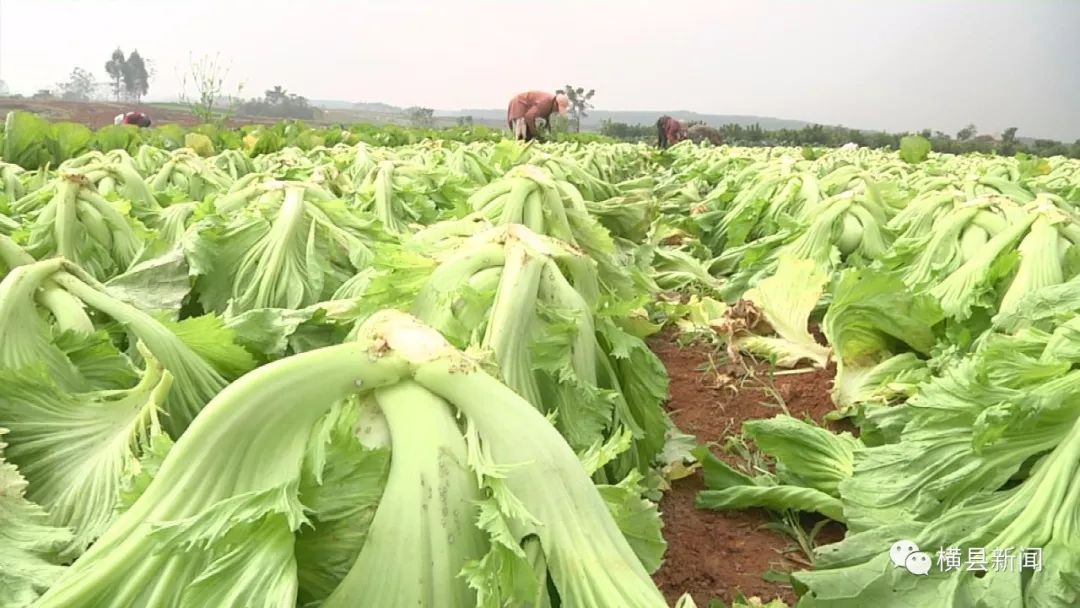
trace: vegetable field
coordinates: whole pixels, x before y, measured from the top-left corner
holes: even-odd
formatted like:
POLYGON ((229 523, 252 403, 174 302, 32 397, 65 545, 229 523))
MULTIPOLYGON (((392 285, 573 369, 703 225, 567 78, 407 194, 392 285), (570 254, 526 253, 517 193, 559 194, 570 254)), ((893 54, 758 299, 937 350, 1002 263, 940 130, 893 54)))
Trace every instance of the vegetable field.
POLYGON ((0 606, 518 607, 975 606, 1071 607, 1080 604, 1080 207, 1080 162, 1059 158, 938 155, 913 137, 898 152, 695 146, 687 141, 662 152, 645 145, 569 142, 522 145, 490 134, 306 128, 296 124, 227 129, 85 129, 13 113, 5 123, 0 162, 0 606), (981 573, 965 567, 981 551, 987 564, 981 573))

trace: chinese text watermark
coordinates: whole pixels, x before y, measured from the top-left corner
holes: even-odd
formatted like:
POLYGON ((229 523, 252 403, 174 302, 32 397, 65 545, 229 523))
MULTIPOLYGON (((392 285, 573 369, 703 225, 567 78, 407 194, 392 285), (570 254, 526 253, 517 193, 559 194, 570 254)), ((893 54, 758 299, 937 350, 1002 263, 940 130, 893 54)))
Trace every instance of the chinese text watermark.
POLYGON ((940 547, 934 560, 928 553, 921 551, 914 541, 900 540, 893 544, 889 551, 891 561, 895 567, 901 567, 915 575, 928 575, 933 569, 935 563, 939 571, 944 572, 958 571, 979 572, 1020 572, 1026 570, 1038 572, 1042 570, 1043 564, 1042 548, 1025 548, 1003 547, 996 548, 970 547, 965 550, 958 546, 940 547))

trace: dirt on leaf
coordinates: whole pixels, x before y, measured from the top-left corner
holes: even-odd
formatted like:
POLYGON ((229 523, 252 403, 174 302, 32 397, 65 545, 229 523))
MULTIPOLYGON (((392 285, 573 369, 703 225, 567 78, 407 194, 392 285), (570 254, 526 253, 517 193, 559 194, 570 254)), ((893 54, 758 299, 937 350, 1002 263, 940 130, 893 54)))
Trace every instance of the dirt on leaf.
MULTIPOLYGON (((766 602, 778 597, 793 607, 797 598, 789 584, 763 579, 767 571, 789 572, 808 568, 807 558, 792 538, 763 527, 775 520, 763 509, 736 511, 712 511, 695 508, 695 495, 705 487, 700 469, 691 476, 675 481, 660 503, 668 549, 663 567, 653 576, 672 606, 682 594, 689 592, 697 605, 703 608, 716 598, 730 603, 739 591, 746 597, 758 596, 766 602)), ((678 428, 710 447, 712 452, 734 466, 739 457, 724 452, 721 446, 727 437, 739 434, 743 421, 783 414, 782 403, 795 418, 808 417, 837 431, 852 429, 846 425, 826 424, 823 417, 835 408, 829 394, 834 368, 771 376, 766 365, 729 362, 725 347, 700 344, 679 346, 676 333, 670 329, 650 338, 650 345, 664 363, 670 376, 670 399, 666 406, 678 428)), ((818 544, 839 541, 843 536, 843 527, 831 522, 817 537, 818 544)), ((813 524, 813 519, 803 518, 807 531, 813 524)))

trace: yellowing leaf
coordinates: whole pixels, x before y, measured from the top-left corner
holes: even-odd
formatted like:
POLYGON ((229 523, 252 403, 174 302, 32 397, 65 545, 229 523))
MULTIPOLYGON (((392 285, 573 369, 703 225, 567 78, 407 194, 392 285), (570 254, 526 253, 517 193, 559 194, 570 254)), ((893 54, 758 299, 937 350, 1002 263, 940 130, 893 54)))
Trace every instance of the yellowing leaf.
POLYGON ((757 306, 780 339, 764 339, 752 336, 753 342, 744 343, 753 350, 758 346, 765 346, 765 354, 777 357, 777 364, 787 367, 793 366, 803 359, 809 359, 821 368, 827 364, 830 348, 819 345, 808 329, 810 315, 822 296, 828 277, 814 261, 807 259, 797 259, 785 256, 780 259, 776 273, 745 293, 744 298, 757 306))
POLYGON ((207 157, 213 156, 215 152, 212 142, 208 136, 196 133, 189 133, 185 135, 184 144, 186 148, 190 148, 200 156, 207 157))

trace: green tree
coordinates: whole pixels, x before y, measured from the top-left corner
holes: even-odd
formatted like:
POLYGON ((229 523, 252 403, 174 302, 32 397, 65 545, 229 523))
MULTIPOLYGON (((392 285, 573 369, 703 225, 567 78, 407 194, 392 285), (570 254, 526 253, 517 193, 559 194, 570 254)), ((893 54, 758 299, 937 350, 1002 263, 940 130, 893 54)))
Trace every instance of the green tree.
POLYGON ((962 141, 966 141, 971 139, 977 135, 977 127, 973 124, 969 124, 959 131, 956 136, 956 139, 962 141))
POLYGON ((595 107, 589 102, 596 92, 593 88, 587 91, 582 87, 575 88, 570 85, 566 85, 566 87, 558 92, 566 95, 570 102, 570 121, 574 126, 575 132, 580 132, 582 119, 587 116, 587 110, 595 107))
POLYGON ((1015 154, 1017 150, 1016 134, 1019 128, 1015 127, 1009 127, 1003 132, 999 151, 1002 155, 1011 156, 1015 154))
POLYGON ((137 50, 133 50, 130 54, 123 62, 121 72, 123 87, 127 97, 137 102, 148 93, 150 75, 145 62, 137 50))
POLYGON ((68 81, 57 85, 61 99, 68 101, 89 101, 92 94, 95 88, 95 80, 92 74, 83 68, 75 67, 69 76, 68 81))
POLYGON ((600 133, 604 136, 623 141, 650 141, 656 139, 656 129, 655 125, 642 125, 638 124, 632 125, 620 122, 615 122, 609 119, 601 120, 600 133))
POLYGON ((118 47, 113 52, 111 57, 105 65, 106 71, 110 77, 112 82, 112 89, 116 101, 120 101, 121 90, 124 79, 126 58, 122 50, 118 47))
POLYGON ((1043 157, 1048 157, 1060 155, 1064 156, 1068 155, 1068 146, 1063 143, 1047 139, 1035 139, 1031 147, 1036 155, 1043 157))
POLYGON ((418 128, 430 128, 434 125, 433 109, 429 108, 419 107, 413 106, 404 111, 411 125, 418 128))
POLYGON ((273 88, 265 91, 265 102, 271 104, 280 104, 288 98, 288 92, 280 85, 275 85, 273 88))
POLYGON ((456 120, 457 125, 461 127, 472 127, 474 123, 474 118, 470 115, 465 116, 459 116, 456 120))
POLYGON ((264 97, 260 99, 254 98, 242 104, 240 112, 246 115, 291 119, 311 119, 316 118, 320 110, 311 106, 308 99, 303 96, 290 93, 280 85, 276 85, 271 89, 264 90, 264 97))

